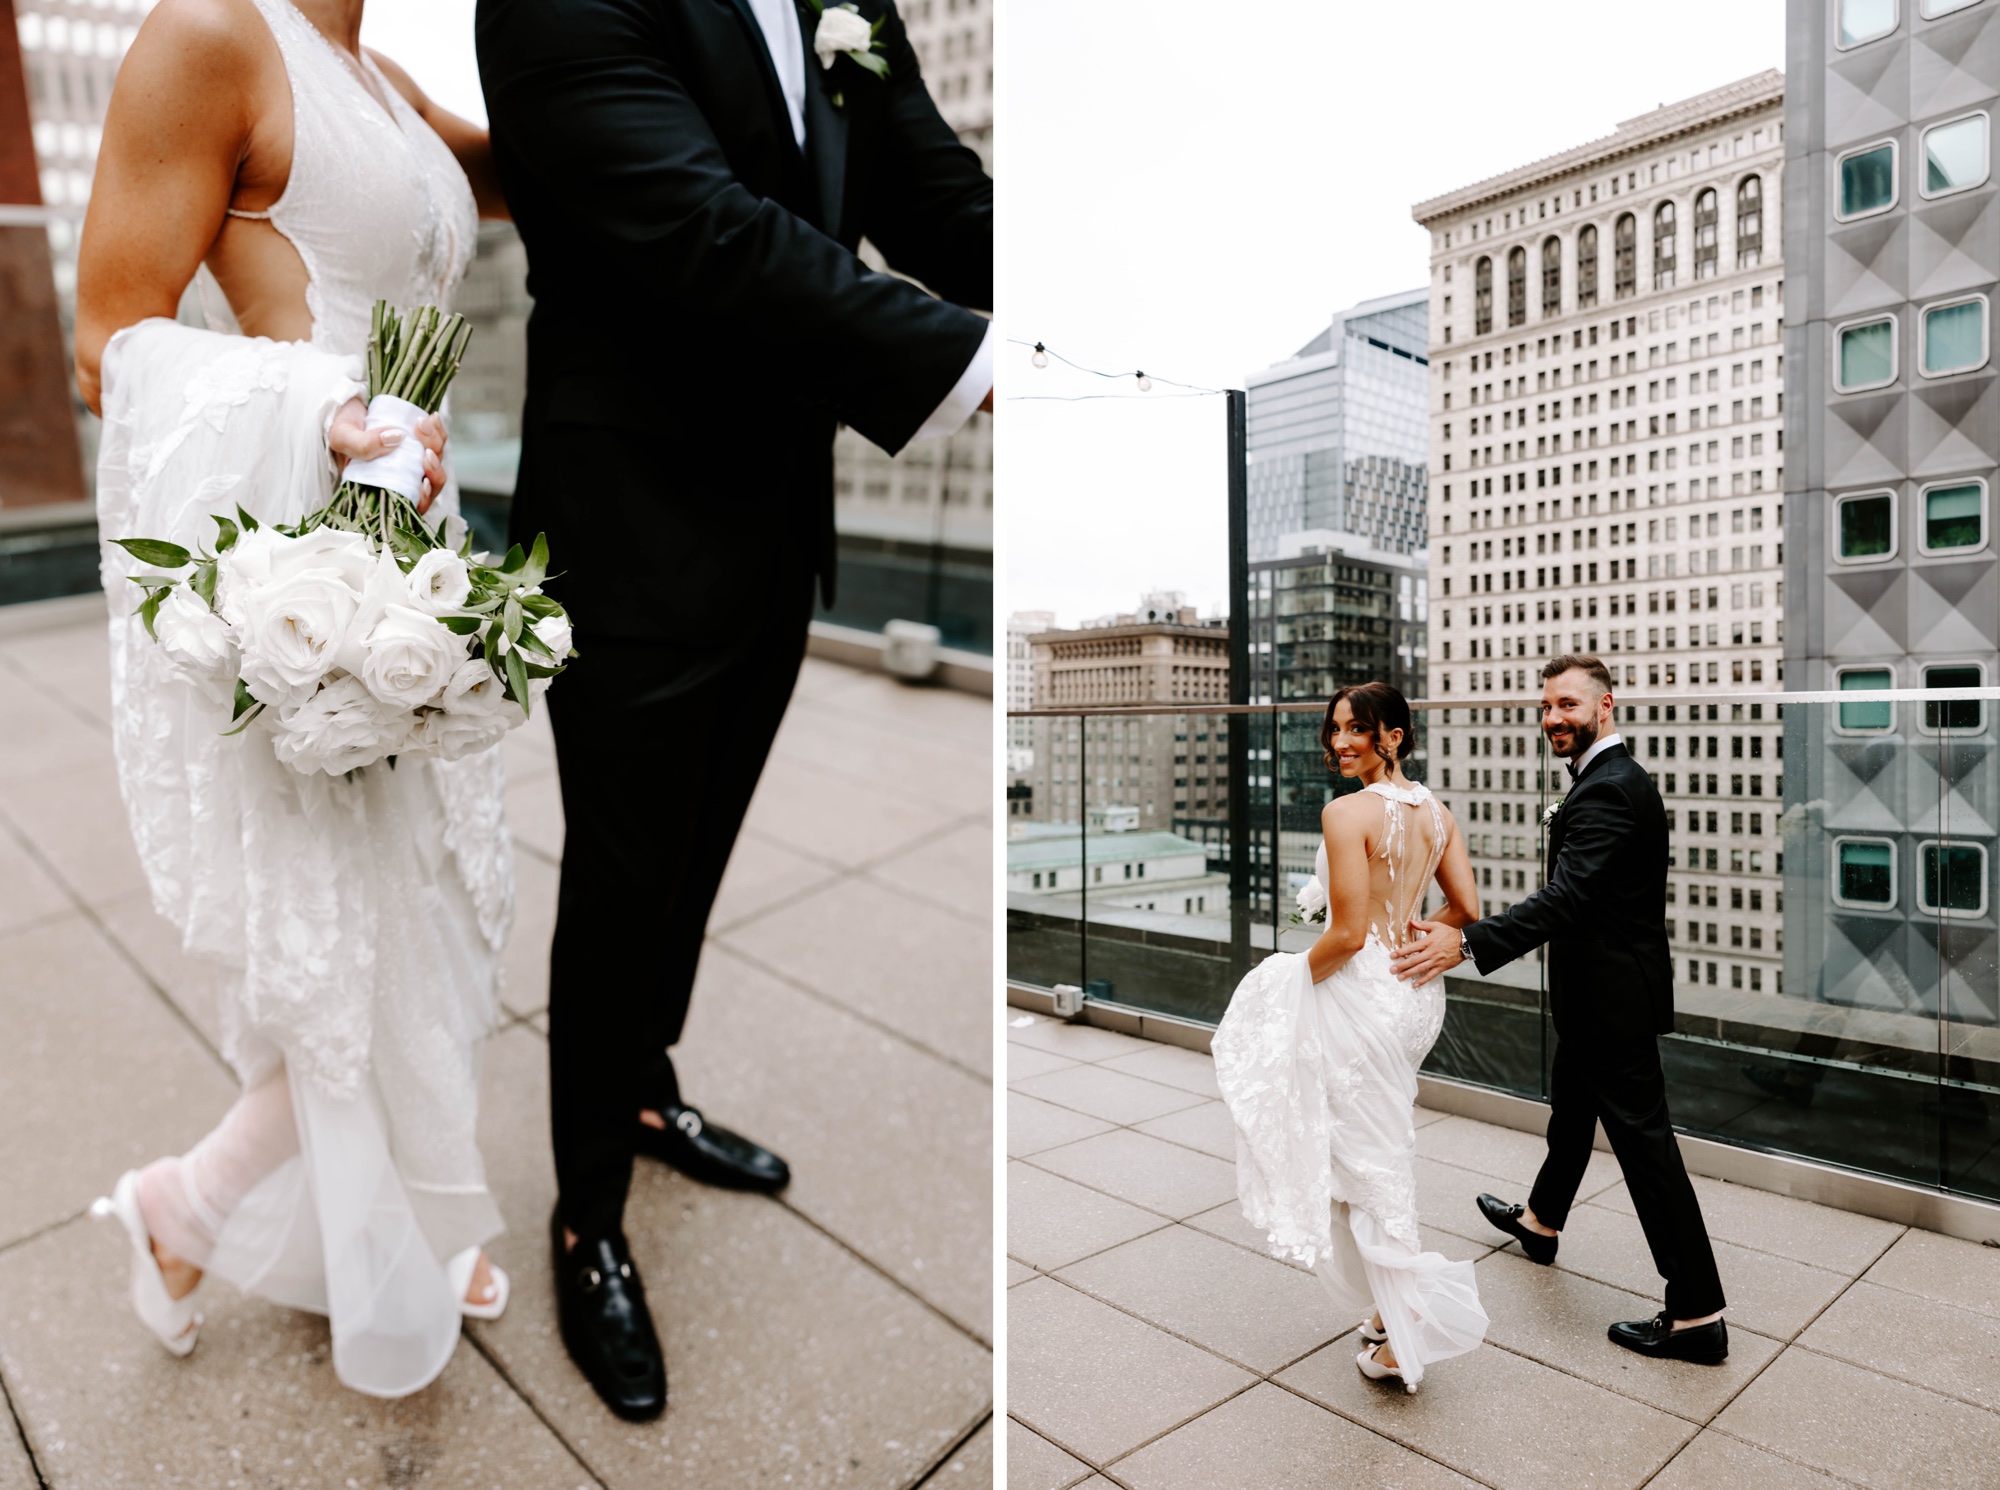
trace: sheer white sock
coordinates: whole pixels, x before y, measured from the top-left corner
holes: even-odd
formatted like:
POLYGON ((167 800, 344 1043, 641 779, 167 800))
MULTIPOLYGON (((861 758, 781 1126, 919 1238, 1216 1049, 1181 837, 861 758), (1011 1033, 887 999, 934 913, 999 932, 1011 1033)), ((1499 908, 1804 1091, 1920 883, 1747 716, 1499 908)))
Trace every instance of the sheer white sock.
POLYGON ((164 1247, 198 1268, 206 1266, 226 1219, 254 1186, 300 1149, 286 1072, 282 1065, 238 1098, 218 1126, 184 1156, 159 1159, 140 1172, 140 1203, 149 1231, 164 1247))

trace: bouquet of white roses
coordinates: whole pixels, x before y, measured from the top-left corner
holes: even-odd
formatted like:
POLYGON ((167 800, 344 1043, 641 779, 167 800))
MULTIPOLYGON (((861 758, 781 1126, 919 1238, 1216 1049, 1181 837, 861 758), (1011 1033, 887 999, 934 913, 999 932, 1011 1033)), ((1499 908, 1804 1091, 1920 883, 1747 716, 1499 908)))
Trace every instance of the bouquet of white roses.
POLYGON ((542 590, 550 556, 540 535, 527 554, 516 544, 502 559, 471 552, 469 533, 454 550, 416 510, 423 458, 413 433, 416 418, 437 412, 472 330, 463 318, 426 306, 404 316, 378 301, 367 350, 368 426, 403 428, 404 442, 384 458, 352 463, 331 502, 294 525, 259 524, 238 506, 235 519, 217 514, 213 554, 145 537, 112 540, 154 571, 131 576, 146 594, 138 612, 173 671, 221 705, 230 704, 236 734, 260 720, 280 761, 301 772, 339 775, 401 756, 434 755, 452 761, 488 748, 521 722, 573 652, 568 614, 542 590))

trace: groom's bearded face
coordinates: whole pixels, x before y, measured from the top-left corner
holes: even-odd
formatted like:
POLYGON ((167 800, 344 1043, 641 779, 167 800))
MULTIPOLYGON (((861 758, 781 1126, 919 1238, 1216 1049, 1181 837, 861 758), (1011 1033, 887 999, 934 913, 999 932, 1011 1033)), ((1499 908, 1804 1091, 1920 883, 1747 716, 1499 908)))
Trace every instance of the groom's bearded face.
POLYGON ((1546 681, 1542 706, 1542 727, 1553 754, 1560 758, 1577 759, 1587 752, 1598 739, 1602 729, 1603 704, 1607 696, 1594 679, 1580 670, 1573 669, 1546 681))

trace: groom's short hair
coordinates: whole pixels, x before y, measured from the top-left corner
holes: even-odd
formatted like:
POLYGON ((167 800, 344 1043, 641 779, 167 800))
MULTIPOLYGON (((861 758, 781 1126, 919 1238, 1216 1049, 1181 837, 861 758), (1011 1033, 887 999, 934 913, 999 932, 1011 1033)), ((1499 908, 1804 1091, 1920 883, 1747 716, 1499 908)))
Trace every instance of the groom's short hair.
POLYGON ((1592 678, 1605 694, 1613 691, 1613 679, 1606 665, 1597 656, 1589 654, 1564 654, 1548 659, 1541 671, 1541 677, 1545 682, 1572 670, 1582 671, 1592 678))

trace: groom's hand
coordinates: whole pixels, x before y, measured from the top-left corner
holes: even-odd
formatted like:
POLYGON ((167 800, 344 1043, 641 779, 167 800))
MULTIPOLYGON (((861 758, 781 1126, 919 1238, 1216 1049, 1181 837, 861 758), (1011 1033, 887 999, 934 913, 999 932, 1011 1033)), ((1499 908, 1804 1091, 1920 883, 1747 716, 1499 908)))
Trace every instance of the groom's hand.
MULTIPOLYGON (((366 428, 367 404, 358 397, 349 400, 337 413, 328 430, 328 447, 339 458, 342 471, 349 460, 372 459, 382 455, 405 438, 399 429, 369 434, 366 428)), ((424 447, 423 461, 424 483, 419 495, 418 512, 425 512, 446 482, 441 459, 446 440, 443 422, 433 414, 418 420, 417 435, 424 447)))
POLYGON ((1392 970, 1397 977, 1416 985, 1423 985, 1462 963, 1460 928, 1438 922, 1426 922, 1413 918, 1410 923, 1411 939, 1392 954, 1392 970))

